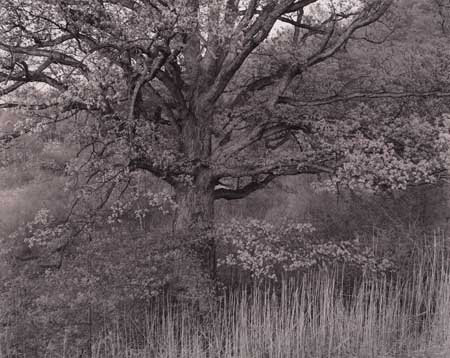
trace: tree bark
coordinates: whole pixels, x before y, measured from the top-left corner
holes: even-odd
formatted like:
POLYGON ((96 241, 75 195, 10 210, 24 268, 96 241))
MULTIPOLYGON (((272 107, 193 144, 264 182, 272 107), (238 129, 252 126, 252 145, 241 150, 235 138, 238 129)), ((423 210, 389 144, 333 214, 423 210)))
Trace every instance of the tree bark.
POLYGON ((214 197, 213 188, 208 184, 199 178, 196 179, 192 186, 184 186, 176 189, 177 201, 177 209, 174 225, 174 229, 176 237, 186 243, 188 252, 194 260, 194 271, 189 274, 195 275, 196 284, 189 289, 190 293, 194 293, 194 301, 201 316, 208 314, 215 305, 215 298, 217 295, 217 285, 216 274, 217 270, 216 257, 216 247, 215 238, 213 234, 214 216, 214 197))
POLYGON ((199 116, 192 116, 183 122, 181 134, 182 134, 181 149, 185 156, 193 165, 193 174, 190 182, 175 185, 177 209, 174 226, 175 235, 185 240, 198 263, 202 273, 213 282, 216 278, 216 254, 215 241, 212 232, 214 221, 214 182, 211 170, 207 164, 211 154, 211 133, 208 124, 199 116))
POLYGON ((175 235, 180 238, 189 242, 188 246, 193 254, 198 263, 202 273, 206 274, 207 278, 213 282, 216 278, 216 253, 215 240, 212 232, 214 224, 214 188, 206 173, 200 173, 195 179, 193 185, 186 185, 176 188, 176 197, 177 207, 174 227, 175 235))

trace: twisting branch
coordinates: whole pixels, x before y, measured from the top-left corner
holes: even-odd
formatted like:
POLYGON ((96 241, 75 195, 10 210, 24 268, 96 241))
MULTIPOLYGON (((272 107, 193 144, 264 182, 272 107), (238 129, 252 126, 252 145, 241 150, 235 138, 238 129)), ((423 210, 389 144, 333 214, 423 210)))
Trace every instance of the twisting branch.
POLYGON ((30 82, 39 82, 44 83, 61 91, 64 91, 67 87, 66 85, 44 73, 45 70, 49 68, 52 63, 50 59, 46 59, 35 71, 30 71, 26 63, 24 62, 20 64, 23 69, 23 71, 15 74, 11 73, 7 74, 0 71, 0 80, 6 84, 9 81, 14 81, 15 83, 1 90, 0 91, 0 95, 4 95, 13 91, 24 84, 30 82))
POLYGON ((317 174, 321 173, 334 174, 334 168, 321 163, 333 162, 335 158, 335 154, 330 154, 330 158, 324 158, 321 160, 312 160, 308 158, 307 153, 302 158, 294 158, 268 162, 270 163, 259 163, 240 165, 228 167, 226 166, 220 166, 215 169, 213 173, 213 176, 218 179, 226 177, 236 178, 245 177, 252 177, 260 175, 265 175, 286 176, 302 174, 317 174))
POLYGON ((261 189, 265 187, 272 181, 277 177, 271 174, 265 176, 261 181, 255 178, 248 184, 240 188, 234 189, 228 189, 222 188, 214 190, 214 199, 236 200, 241 199, 246 197, 252 193, 261 189))
POLYGON ((225 162, 225 161, 254 144, 258 142, 266 140, 266 144, 270 142, 275 145, 270 149, 275 149, 287 141, 283 139, 293 130, 310 131, 301 123, 287 123, 281 120, 273 120, 269 121, 263 121, 259 124, 255 126, 249 131, 244 131, 238 136, 231 138, 233 130, 232 128, 227 134, 230 138, 224 137, 219 143, 212 156, 213 160, 225 162))
POLYGON ((346 44, 353 34, 359 29, 378 21, 391 5, 394 0, 382 0, 382 1, 374 3, 364 10, 360 14, 334 43, 334 44, 328 47, 329 39, 327 40, 325 48, 324 46, 317 52, 308 58, 307 63, 308 66, 312 66, 321 62, 331 57, 346 44))
MULTIPOLYGON (((241 21, 236 30, 236 36, 231 41, 230 49, 225 56, 221 69, 218 73, 214 81, 205 95, 203 99, 204 104, 213 105, 221 95, 236 73, 241 67, 244 62, 253 51, 257 47, 266 39, 275 24, 281 16, 287 12, 296 1, 289 0, 285 0, 278 2, 270 2, 260 11, 259 15, 253 23, 248 27, 249 23, 241 21), (244 38, 240 39, 243 32, 244 38)), ((318 0, 312 1, 300 1, 298 6, 304 6, 318 0)))
POLYGON ((313 33, 324 34, 328 32, 325 30, 320 26, 314 26, 299 22, 295 20, 285 17, 280 17, 279 21, 292 25, 298 28, 307 30, 313 33))
POLYGON ((318 106, 327 105, 339 102, 344 102, 359 99, 376 99, 385 98, 389 99, 410 98, 424 98, 428 97, 443 98, 450 97, 450 92, 432 91, 427 91, 425 92, 366 92, 368 93, 360 92, 351 94, 344 96, 332 96, 305 101, 299 100, 293 97, 285 96, 280 97, 278 101, 279 104, 284 104, 296 107, 318 106))
POLYGON ((285 14, 296 12, 304 8, 308 5, 312 4, 316 2, 316 0, 301 0, 295 2, 286 9, 284 13, 285 14))
MULTIPOLYGON (((332 22, 333 26, 330 30, 326 31, 322 27, 323 33, 326 37, 317 51, 307 59, 305 63, 295 63, 289 66, 282 66, 272 75, 266 76, 263 82, 259 79, 251 83, 238 94, 235 100, 232 104, 234 106, 239 105, 245 101, 251 94, 270 86, 274 87, 271 92, 271 96, 266 105, 270 111, 278 103, 280 103, 279 99, 287 89, 295 77, 302 74, 306 69, 322 62, 331 57, 346 44, 357 30, 378 21, 391 5, 393 0, 380 0, 372 4, 367 8, 363 9, 359 14, 355 14, 345 15, 347 17, 352 16, 356 17, 350 24, 342 34, 335 36, 335 25, 344 15, 333 14, 330 18, 324 21, 322 25, 332 22)), ((312 2, 301 1, 297 3, 296 8, 297 10, 301 9, 300 4, 304 6, 312 2)), ((284 17, 281 15, 279 19, 284 17)), ((313 31, 309 28, 309 32, 313 31)))
POLYGON ((80 61, 71 56, 56 50, 51 50, 43 49, 37 46, 25 47, 15 46, 11 46, 0 42, 0 50, 16 54, 26 55, 34 57, 41 57, 49 59, 52 63, 57 64, 63 65, 80 69, 84 72, 88 72, 87 66, 80 61))
POLYGON ((174 186, 178 184, 176 177, 181 176, 194 175, 195 169, 197 163, 189 162, 177 161, 170 163, 161 163, 161 160, 156 158, 150 158, 139 157, 131 159, 128 165, 129 171, 143 170, 148 172, 174 186))

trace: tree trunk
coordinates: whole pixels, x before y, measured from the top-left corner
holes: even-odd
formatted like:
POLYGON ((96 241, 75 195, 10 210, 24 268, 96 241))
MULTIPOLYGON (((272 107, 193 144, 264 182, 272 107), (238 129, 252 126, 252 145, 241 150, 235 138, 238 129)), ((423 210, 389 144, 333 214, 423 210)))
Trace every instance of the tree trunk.
POLYGON ((191 185, 184 185, 176 188, 176 195, 177 207, 174 227, 175 235, 180 238, 187 241, 190 249, 199 265, 202 273, 213 283, 216 278, 216 253, 215 240, 212 231, 214 223, 214 187, 206 169, 198 174, 191 185))
POLYGON ((207 164, 211 154, 211 131, 207 123, 209 113, 207 109, 197 110, 197 116, 187 113, 187 119, 182 122, 180 149, 188 160, 192 162, 195 167, 191 182, 180 184, 175 187, 176 193, 177 210, 174 225, 175 235, 185 241, 198 264, 202 274, 208 282, 205 288, 214 289, 216 276, 216 251, 215 242, 212 230, 214 223, 214 182, 211 171, 207 164))

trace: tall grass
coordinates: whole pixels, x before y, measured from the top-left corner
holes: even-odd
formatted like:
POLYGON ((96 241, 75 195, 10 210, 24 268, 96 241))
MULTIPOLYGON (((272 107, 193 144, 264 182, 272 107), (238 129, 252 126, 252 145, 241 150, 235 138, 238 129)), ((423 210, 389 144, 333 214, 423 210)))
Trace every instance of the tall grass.
MULTIPOLYGON (((450 240, 435 237, 427 247, 411 255, 411 271, 393 275, 363 275, 349 287, 346 268, 323 269, 308 273, 295 279, 287 279, 278 284, 257 284, 227 292, 211 304, 209 309, 200 313, 197 305, 186 301, 176 302, 169 297, 160 297, 145 309, 114 311, 114 318, 105 307, 105 314, 101 315, 97 312, 94 325, 82 332, 84 338, 78 341, 83 347, 78 347, 70 337, 70 331, 64 332, 64 339, 51 350, 44 348, 48 353, 44 357, 143 358, 341 358, 450 358, 450 265, 448 251, 450 240), (104 323, 98 321, 100 316, 104 316, 104 323)), ((14 336, 13 328, 21 324, 26 326, 27 321, 3 326, 0 330, 0 358, 29 357, 16 352, 26 352, 20 346, 20 338, 14 336)))
POLYGON ((445 242, 435 240, 429 249, 414 258, 414 270, 405 276, 381 277, 375 278, 366 276, 349 292, 340 284, 341 270, 311 272, 296 280, 285 281, 276 289, 268 285, 238 290, 223 296, 207 314, 199 315, 193 304, 175 304, 162 300, 148 309, 146 314, 137 319, 130 314, 116 320, 114 325, 107 325, 92 347, 92 356, 96 358, 138 358, 142 357, 169 358, 217 358, 221 357, 240 358, 287 358, 412 357, 450 357, 450 279, 442 246, 445 242))

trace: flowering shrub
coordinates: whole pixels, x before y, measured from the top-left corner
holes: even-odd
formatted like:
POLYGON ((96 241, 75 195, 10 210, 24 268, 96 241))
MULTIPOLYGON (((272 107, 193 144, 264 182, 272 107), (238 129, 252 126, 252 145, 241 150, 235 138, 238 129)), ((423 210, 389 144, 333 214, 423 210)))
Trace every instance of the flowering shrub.
POLYGON ((176 204, 173 198, 173 194, 169 190, 165 189, 159 192, 154 192, 150 190, 145 191, 137 187, 137 190, 128 197, 126 201, 117 200, 110 206, 110 213, 107 219, 108 224, 120 223, 122 221, 121 217, 132 212, 135 219, 142 225, 143 220, 151 214, 152 209, 155 209, 164 215, 168 215, 176 208, 176 204))
POLYGON ((337 242, 320 242, 314 239, 314 227, 310 224, 297 224, 289 223, 279 226, 274 225, 265 221, 253 219, 249 221, 243 221, 233 220, 229 223, 219 225, 217 229, 217 236, 226 254, 218 262, 219 266, 240 268, 258 279, 267 278, 276 280, 279 273, 286 272, 305 271, 318 266, 325 266, 338 262, 361 269, 365 271, 378 272, 391 270, 393 266, 389 260, 376 258, 369 248, 365 247, 356 240, 352 240, 337 242))

